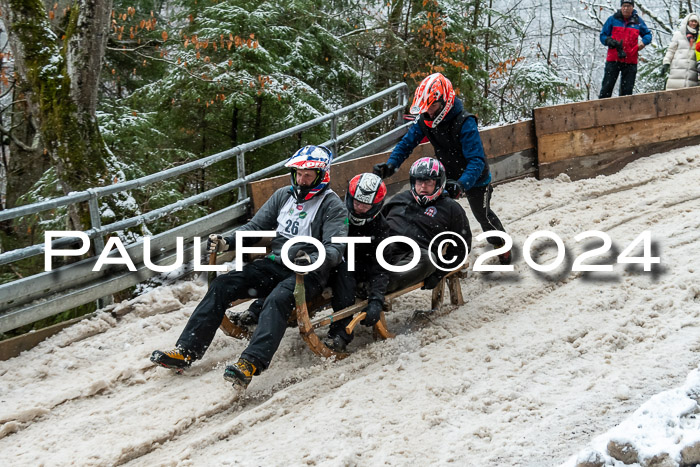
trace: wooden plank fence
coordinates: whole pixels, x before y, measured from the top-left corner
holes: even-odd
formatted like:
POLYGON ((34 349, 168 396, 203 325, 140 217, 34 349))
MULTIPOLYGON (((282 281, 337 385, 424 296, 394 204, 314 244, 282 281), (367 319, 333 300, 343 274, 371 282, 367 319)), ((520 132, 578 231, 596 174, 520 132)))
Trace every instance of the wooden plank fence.
POLYGON ((533 115, 536 135, 539 171, 539 178, 554 177, 564 172, 573 179, 590 178, 598 175, 614 173, 635 159, 653 154, 700 143, 700 86, 671 91, 665 91, 534 109, 533 115))

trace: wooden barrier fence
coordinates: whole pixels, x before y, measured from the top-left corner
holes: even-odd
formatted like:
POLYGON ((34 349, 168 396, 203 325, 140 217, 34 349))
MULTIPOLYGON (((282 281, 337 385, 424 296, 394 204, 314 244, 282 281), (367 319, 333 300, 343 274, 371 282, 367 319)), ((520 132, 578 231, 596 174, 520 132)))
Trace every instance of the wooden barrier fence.
POLYGON ((665 91, 534 109, 533 115, 536 134, 539 171, 539 178, 554 177, 563 172, 573 179, 589 178, 618 171, 628 163, 640 157, 700 143, 700 86, 671 91, 665 91))

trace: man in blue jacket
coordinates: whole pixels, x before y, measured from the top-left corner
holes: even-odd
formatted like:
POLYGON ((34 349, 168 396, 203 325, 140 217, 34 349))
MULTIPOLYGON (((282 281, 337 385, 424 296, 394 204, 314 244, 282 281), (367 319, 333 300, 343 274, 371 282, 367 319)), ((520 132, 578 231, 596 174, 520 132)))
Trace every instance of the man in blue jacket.
MULTIPOLYGON (((493 190, 491 183, 491 175, 478 130, 476 116, 464 111, 462 102, 456 96, 450 81, 440 73, 434 73, 424 79, 416 91, 410 112, 418 116, 408 132, 395 147, 386 163, 377 164, 373 171, 382 178, 386 178, 394 174, 424 137, 428 138, 435 150, 435 157, 444 165, 448 179, 445 189, 453 199, 466 196, 473 214, 481 226, 484 232, 494 230, 506 232, 502 224, 490 207, 490 201, 493 190)), ((499 255, 500 264, 511 264, 511 251, 499 255)), ((500 237, 489 237, 488 242, 498 248, 504 244, 500 237)))
POLYGON ((636 78, 638 58, 638 52, 651 42, 652 34, 644 22, 639 16, 634 8, 634 0, 621 0, 621 9, 607 19, 600 34, 600 40, 602 44, 608 47, 605 70, 599 98, 611 98, 618 76, 621 75, 619 96, 632 95, 636 78))

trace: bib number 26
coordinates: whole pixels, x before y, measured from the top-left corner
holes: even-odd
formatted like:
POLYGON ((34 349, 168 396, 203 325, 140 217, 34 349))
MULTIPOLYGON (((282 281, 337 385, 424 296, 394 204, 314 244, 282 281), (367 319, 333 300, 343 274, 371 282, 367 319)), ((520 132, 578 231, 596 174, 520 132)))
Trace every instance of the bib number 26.
POLYGON ((293 235, 297 235, 299 230, 299 221, 295 220, 288 219, 286 222, 285 228, 285 232, 293 235))

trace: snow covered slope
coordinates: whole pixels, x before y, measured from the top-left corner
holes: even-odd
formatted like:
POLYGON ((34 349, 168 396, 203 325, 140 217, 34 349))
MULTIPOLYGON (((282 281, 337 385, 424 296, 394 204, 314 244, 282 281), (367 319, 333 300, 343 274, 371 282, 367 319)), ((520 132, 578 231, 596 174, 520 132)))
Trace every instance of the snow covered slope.
MULTIPOLYGON (((391 341, 374 343, 363 327, 352 345, 353 355, 338 364, 316 358, 305 346, 294 329, 289 330, 269 370, 255 379, 243 396, 222 379, 223 366, 242 352, 245 343, 218 334, 208 354, 182 377, 151 365, 148 358, 153 349, 170 349, 206 287, 193 281, 158 288, 121 307, 133 311, 117 319, 108 314, 78 324, 14 359, 0 363, 0 465, 378 465, 406 465, 535 466, 558 465, 598 448, 594 439, 619 425, 653 396, 699 380, 687 377, 700 363, 700 148, 687 148, 639 160, 613 176, 573 182, 563 175, 554 180, 520 180, 496 188, 492 204, 517 246, 514 273, 472 273, 461 285, 467 304, 391 341), (660 265, 645 273, 640 266, 616 264, 610 273, 571 273, 571 264, 583 248, 573 237, 587 230, 602 230, 612 237, 614 253, 597 259, 609 263, 643 231, 650 230, 660 265), (553 273, 537 273, 521 259, 524 240, 537 230, 550 230, 563 238, 568 259, 553 273)), ((429 292, 417 291, 399 299, 388 318, 391 328, 404 330, 413 310, 429 308, 429 292)), ((675 427, 675 444, 687 442, 697 430, 691 423, 675 427)), ((647 437, 628 433, 630 440, 653 444, 657 431, 650 423, 647 437)), ((554 260, 556 250, 537 246, 539 264, 554 260)), ((491 248, 477 242, 471 259, 491 248)), ((471 217, 474 234, 481 231, 471 217)))

